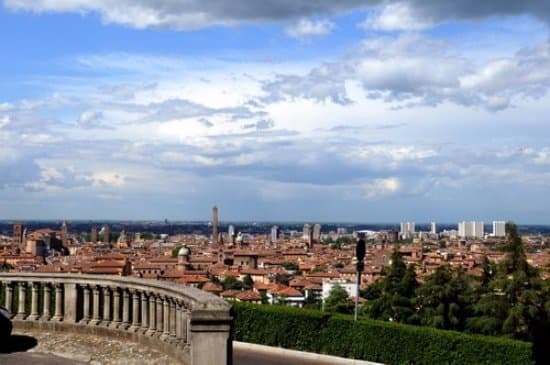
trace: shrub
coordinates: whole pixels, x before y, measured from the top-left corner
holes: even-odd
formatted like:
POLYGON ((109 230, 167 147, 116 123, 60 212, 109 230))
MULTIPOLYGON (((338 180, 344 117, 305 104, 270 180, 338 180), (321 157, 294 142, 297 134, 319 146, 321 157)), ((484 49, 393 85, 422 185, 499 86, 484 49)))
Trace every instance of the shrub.
POLYGON ((304 351, 379 362, 387 364, 488 364, 532 364, 532 343, 502 338, 465 334, 457 332, 364 319, 355 322, 351 316, 339 315, 331 315, 320 311, 300 309, 281 306, 274 306, 246 304, 236 302, 233 307, 235 319, 234 326, 236 340, 241 341, 304 351))

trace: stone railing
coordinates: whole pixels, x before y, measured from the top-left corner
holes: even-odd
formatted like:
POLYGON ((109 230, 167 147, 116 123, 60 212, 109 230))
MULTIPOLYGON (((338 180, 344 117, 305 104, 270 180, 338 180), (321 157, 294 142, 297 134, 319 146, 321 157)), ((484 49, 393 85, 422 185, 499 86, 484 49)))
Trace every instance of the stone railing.
POLYGON ((115 335, 151 344, 168 351, 184 363, 191 365, 223 365, 231 363, 231 324, 230 305, 221 299, 197 289, 166 282, 114 276, 69 274, 0 273, 2 305, 12 314, 14 325, 43 327, 48 329, 86 331, 97 334, 115 335))

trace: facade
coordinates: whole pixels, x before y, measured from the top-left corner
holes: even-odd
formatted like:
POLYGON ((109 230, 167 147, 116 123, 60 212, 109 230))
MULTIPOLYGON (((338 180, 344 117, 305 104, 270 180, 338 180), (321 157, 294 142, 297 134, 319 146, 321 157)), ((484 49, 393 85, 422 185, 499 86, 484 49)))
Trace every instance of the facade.
POLYGON ((481 221, 463 221, 458 223, 458 236, 461 238, 471 238, 480 239, 484 237, 484 223, 481 221))
POLYGON ((110 241, 110 228, 108 225, 104 225, 102 229, 103 233, 103 242, 104 244, 108 244, 110 241))
POLYGON ((493 221, 493 231, 492 235, 495 237, 504 237, 506 233, 505 230, 506 221, 493 221))
POLYGON ((357 290, 357 284, 349 281, 338 279, 333 280, 329 280, 323 281, 322 286, 322 299, 324 302, 329 295, 334 286, 338 285, 344 289, 345 289, 349 296, 350 297, 355 297, 357 290))
POLYGON ((431 226, 430 233, 434 235, 437 234, 437 227, 436 222, 431 222, 431 226))
POLYGON ((400 227, 400 233, 403 239, 409 239, 415 236, 415 222, 401 222, 400 227))
POLYGON ((218 210, 217 206, 214 206, 212 210, 212 243, 214 247, 217 247, 219 238, 218 231, 218 210))
POLYGON ((321 225, 319 224, 315 224, 313 230, 313 241, 317 243, 320 243, 321 237, 321 225))
POLYGON ((270 241, 273 243, 277 242, 277 241, 279 237, 280 230, 278 226, 273 226, 271 229, 270 237, 270 241))

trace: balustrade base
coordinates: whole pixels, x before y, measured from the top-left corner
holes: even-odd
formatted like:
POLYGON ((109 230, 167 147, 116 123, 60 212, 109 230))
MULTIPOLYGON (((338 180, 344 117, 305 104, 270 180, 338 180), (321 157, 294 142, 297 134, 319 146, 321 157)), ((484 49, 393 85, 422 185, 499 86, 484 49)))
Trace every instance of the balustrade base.
POLYGON ((91 325, 96 326, 100 324, 100 320, 98 319, 93 319, 89 321, 88 324, 91 325))
POLYGON ((37 314, 32 314, 30 315, 25 319, 29 321, 34 321, 39 320, 40 316, 37 314))
POLYGON ((189 346, 175 346, 172 344, 160 341, 157 338, 145 335, 138 332, 133 333, 128 331, 122 331, 117 329, 100 326, 91 326, 78 323, 57 322, 51 321, 46 322, 40 321, 13 320, 14 331, 20 330, 37 329, 47 331, 52 331, 73 332, 79 334, 84 333, 94 335, 122 339, 145 345, 167 354, 183 364, 191 364, 190 355, 190 350, 189 346))

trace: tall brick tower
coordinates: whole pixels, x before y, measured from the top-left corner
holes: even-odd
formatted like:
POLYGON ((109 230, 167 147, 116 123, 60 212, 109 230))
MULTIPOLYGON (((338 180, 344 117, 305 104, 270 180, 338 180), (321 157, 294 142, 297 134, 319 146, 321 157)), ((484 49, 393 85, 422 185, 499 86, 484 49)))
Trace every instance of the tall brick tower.
POLYGON ((97 240, 98 236, 97 228, 96 226, 92 226, 91 231, 91 238, 90 240, 92 244, 97 244, 97 240))
POLYGON ((68 228, 66 223, 65 220, 62 224, 61 231, 61 239, 63 247, 67 247, 68 239, 68 228))
POLYGON ((12 234, 13 240, 13 244, 20 248, 22 247, 23 243, 23 224, 21 223, 16 223, 14 224, 13 225, 13 236, 12 234))
POLYGON ((217 206, 214 206, 212 212, 213 210, 212 223, 212 243, 213 247, 218 247, 219 236, 218 233, 218 210, 217 206))

